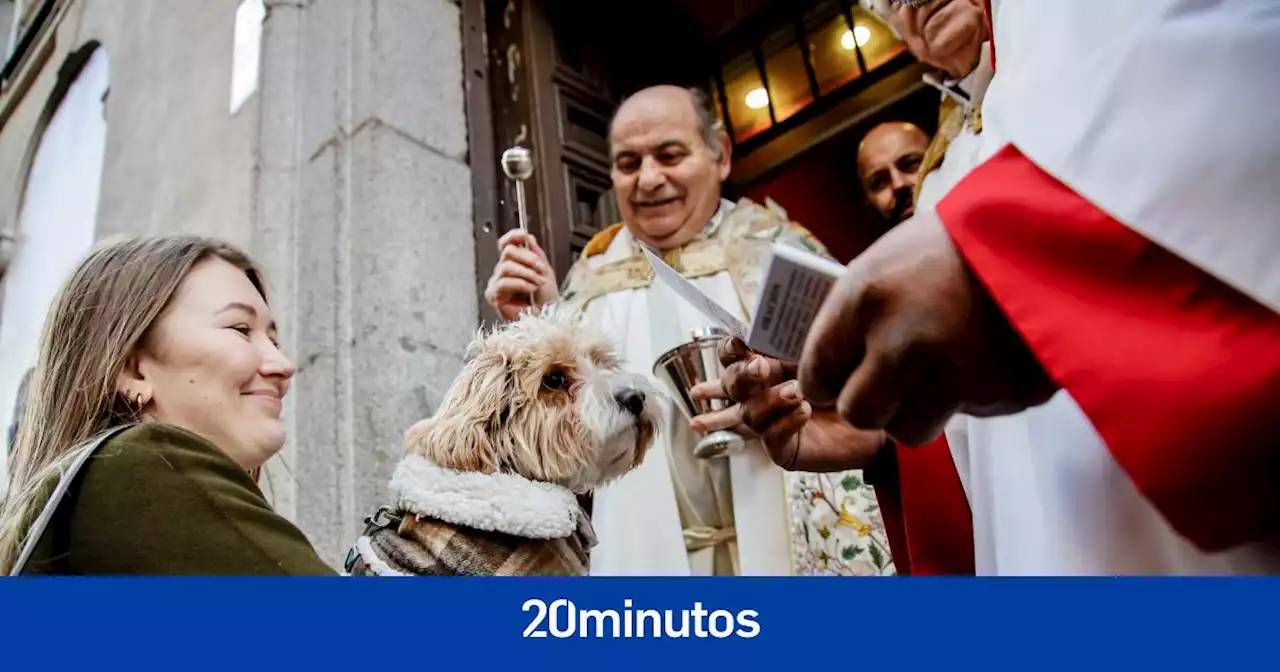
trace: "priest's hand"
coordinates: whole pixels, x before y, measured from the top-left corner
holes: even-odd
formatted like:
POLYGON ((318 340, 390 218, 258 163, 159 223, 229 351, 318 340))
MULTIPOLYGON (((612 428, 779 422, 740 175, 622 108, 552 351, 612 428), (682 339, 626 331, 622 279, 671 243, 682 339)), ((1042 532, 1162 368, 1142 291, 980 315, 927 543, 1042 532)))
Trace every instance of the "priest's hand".
POLYGON ((498 242, 500 258, 487 285, 484 295, 486 300, 504 319, 514 320, 527 308, 537 308, 558 298, 559 294, 554 273, 544 252, 533 235, 516 228, 502 236, 498 242))
POLYGON ((726 409, 701 415, 692 420, 693 430, 703 433, 729 428, 743 434, 759 436, 772 460, 784 469, 817 472, 828 472, 862 468, 869 464, 885 441, 885 434, 879 431, 867 432, 848 425, 831 411, 816 411, 800 393, 795 366, 753 353, 739 339, 726 339, 719 348, 720 360, 727 367, 723 379, 695 385, 690 394, 696 399, 729 399, 739 403, 726 409))
POLYGON ((937 215, 927 210, 897 226, 855 259, 828 295, 808 335, 799 368, 800 387, 815 407, 835 408, 846 421, 858 427, 886 430, 891 437, 905 445, 921 445, 939 436, 948 418, 956 412, 985 416, 1009 414, 1049 400, 1056 387, 965 264, 937 215))

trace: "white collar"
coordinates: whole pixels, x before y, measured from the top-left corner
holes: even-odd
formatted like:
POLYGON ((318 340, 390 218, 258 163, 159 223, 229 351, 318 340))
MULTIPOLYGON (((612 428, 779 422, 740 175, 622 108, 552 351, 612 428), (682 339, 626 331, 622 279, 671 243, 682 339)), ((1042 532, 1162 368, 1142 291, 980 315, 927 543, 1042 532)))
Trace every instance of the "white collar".
POLYGON ((968 94, 971 106, 980 106, 985 96, 986 91, 994 74, 991 58, 990 41, 982 43, 979 62, 972 72, 962 79, 959 84, 960 88, 968 94))
POLYGON ((733 202, 722 197, 717 210, 704 228, 701 234, 703 236, 709 236, 713 235, 719 227, 727 213, 732 210, 735 206, 733 202))
POLYGON ((533 481, 515 474, 466 472, 443 468, 418 455, 407 455, 397 465, 390 483, 391 492, 399 507, 410 513, 437 519, 451 524, 534 539, 555 539, 568 537, 582 525, 589 525, 575 495, 569 489, 555 484, 533 481))
POLYGON ((959 103, 966 108, 980 107, 985 96, 986 91, 994 74, 991 58, 990 41, 981 44, 979 62, 969 74, 959 79, 947 79, 939 82, 930 75, 926 75, 925 81, 940 89, 945 89, 943 93, 954 98, 959 103))

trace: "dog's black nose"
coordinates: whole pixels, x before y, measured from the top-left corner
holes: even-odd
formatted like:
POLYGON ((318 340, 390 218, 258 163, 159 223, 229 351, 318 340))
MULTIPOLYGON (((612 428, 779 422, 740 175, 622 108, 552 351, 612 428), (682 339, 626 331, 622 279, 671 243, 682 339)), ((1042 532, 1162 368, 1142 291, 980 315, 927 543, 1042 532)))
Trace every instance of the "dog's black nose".
POLYGON ((643 392, 635 389, 628 388, 615 393, 615 398, 618 404, 634 416, 638 416, 643 413, 645 406, 645 396, 643 392))

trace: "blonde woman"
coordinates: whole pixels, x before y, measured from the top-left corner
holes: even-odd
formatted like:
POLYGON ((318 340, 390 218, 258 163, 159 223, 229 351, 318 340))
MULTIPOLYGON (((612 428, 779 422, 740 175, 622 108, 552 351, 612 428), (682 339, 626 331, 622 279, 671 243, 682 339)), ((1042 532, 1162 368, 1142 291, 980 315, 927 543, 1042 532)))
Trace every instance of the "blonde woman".
POLYGON ((12 456, 10 487, 0 515, 0 568, 7 574, 331 574, 303 534, 269 506, 250 474, 281 449, 285 439, 280 410, 295 368, 276 343, 276 332, 259 273, 245 254, 223 243, 202 238, 173 236, 130 240, 105 245, 89 255, 66 282, 51 307, 12 456))

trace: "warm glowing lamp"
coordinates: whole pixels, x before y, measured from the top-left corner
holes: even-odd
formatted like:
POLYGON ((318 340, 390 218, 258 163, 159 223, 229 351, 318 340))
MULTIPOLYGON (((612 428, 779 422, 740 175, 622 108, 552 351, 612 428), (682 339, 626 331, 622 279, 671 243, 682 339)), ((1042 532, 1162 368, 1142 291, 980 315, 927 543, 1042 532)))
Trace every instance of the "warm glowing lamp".
POLYGON ((860 25, 855 27, 852 31, 846 30, 843 34, 841 40, 841 46, 846 50, 853 50, 855 46, 860 47, 865 46, 870 39, 872 34, 870 28, 860 25))

